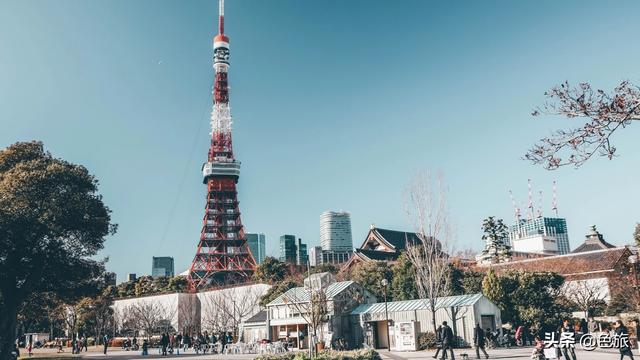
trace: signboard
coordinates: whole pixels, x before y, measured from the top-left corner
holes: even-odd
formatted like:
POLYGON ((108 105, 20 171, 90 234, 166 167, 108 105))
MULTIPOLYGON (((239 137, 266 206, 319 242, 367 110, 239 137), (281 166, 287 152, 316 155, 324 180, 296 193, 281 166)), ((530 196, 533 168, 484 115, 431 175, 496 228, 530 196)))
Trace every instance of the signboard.
POLYGON ((393 327, 394 345, 394 351, 418 351, 418 346, 419 322, 415 321, 410 322, 396 322, 393 327))

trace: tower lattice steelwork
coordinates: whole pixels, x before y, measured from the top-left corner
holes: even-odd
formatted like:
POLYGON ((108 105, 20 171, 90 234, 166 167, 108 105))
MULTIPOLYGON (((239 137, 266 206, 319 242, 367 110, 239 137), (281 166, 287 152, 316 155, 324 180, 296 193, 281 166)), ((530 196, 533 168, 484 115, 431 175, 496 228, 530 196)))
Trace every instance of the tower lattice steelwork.
POLYGON ((207 161, 202 167, 203 181, 207 186, 207 197, 202 229, 196 254, 189 271, 189 281, 192 291, 206 287, 241 282, 248 280, 256 267, 256 263, 247 245, 240 214, 236 187, 240 172, 240 163, 234 157, 232 145, 232 121, 229 104, 228 78, 229 60, 229 39, 224 33, 224 0, 220 0, 219 34, 215 36, 213 42, 214 52, 213 65, 215 72, 215 81, 213 91, 213 108, 211 116, 212 137, 207 161))

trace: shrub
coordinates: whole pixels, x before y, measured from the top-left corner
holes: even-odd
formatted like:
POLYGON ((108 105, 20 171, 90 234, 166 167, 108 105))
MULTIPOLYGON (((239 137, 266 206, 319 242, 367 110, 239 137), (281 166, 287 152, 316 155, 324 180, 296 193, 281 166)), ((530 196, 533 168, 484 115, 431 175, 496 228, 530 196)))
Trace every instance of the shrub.
POLYGON ((437 341, 435 333, 431 332, 423 332, 425 333, 420 333, 418 337, 418 346, 419 350, 425 350, 435 348, 437 345, 437 341))
MULTIPOLYGON (((380 356, 375 350, 367 350, 341 351, 343 352, 329 350, 320 352, 313 360, 381 360, 380 356)), ((273 355, 262 355, 256 358, 256 360, 311 360, 306 352, 290 352, 288 353, 273 355)))

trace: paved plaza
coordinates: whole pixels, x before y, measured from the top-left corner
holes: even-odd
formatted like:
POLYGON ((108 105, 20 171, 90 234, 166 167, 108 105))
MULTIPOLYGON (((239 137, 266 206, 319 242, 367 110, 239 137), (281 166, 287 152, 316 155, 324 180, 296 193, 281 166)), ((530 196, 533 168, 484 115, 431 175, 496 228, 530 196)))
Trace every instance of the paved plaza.
MULTIPOLYGON (((199 360, 210 359, 247 360, 254 359, 257 355, 253 354, 231 355, 213 355, 209 354, 205 355, 200 354, 196 355, 191 349, 185 354, 166 356, 162 356, 157 353, 157 349, 152 349, 149 356, 141 356, 140 352, 136 352, 110 349, 106 356, 102 354, 101 349, 95 348, 90 348, 89 352, 83 353, 79 357, 87 359, 156 359, 164 358, 167 359, 182 359, 186 360, 201 359, 199 360)), ((532 348, 526 347, 524 348, 498 349, 492 349, 488 350, 491 359, 516 359, 525 360, 530 359, 532 348)), ((384 360, 415 360, 419 359, 430 360, 434 354, 434 351, 402 352, 388 352, 384 350, 378 350, 384 360)), ((598 349, 590 352, 578 349, 576 353, 578 360, 618 360, 620 355, 616 350, 604 350, 598 349)), ((46 349, 47 350, 39 349, 34 351, 34 358, 46 356, 61 357, 67 356, 71 358, 71 354, 56 354, 56 350, 46 349)), ((475 359, 475 351, 472 349, 457 349, 455 352, 456 360, 463 360, 462 354, 467 354, 471 360, 475 359)), ((635 359, 640 360, 640 355, 638 355, 638 350, 634 350, 635 359)), ((22 358, 27 358, 25 353, 22 358)))

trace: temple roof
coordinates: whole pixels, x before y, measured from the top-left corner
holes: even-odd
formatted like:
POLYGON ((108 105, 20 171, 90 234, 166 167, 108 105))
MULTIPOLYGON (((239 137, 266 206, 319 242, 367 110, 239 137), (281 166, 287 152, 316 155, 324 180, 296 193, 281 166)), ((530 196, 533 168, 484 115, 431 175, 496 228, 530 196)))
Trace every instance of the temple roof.
POLYGON ((616 246, 609 243, 605 241, 601 233, 598 232, 595 225, 590 226, 590 231, 585 237, 585 242, 572 251, 571 253, 575 253, 586 252, 605 249, 616 248, 616 246))

